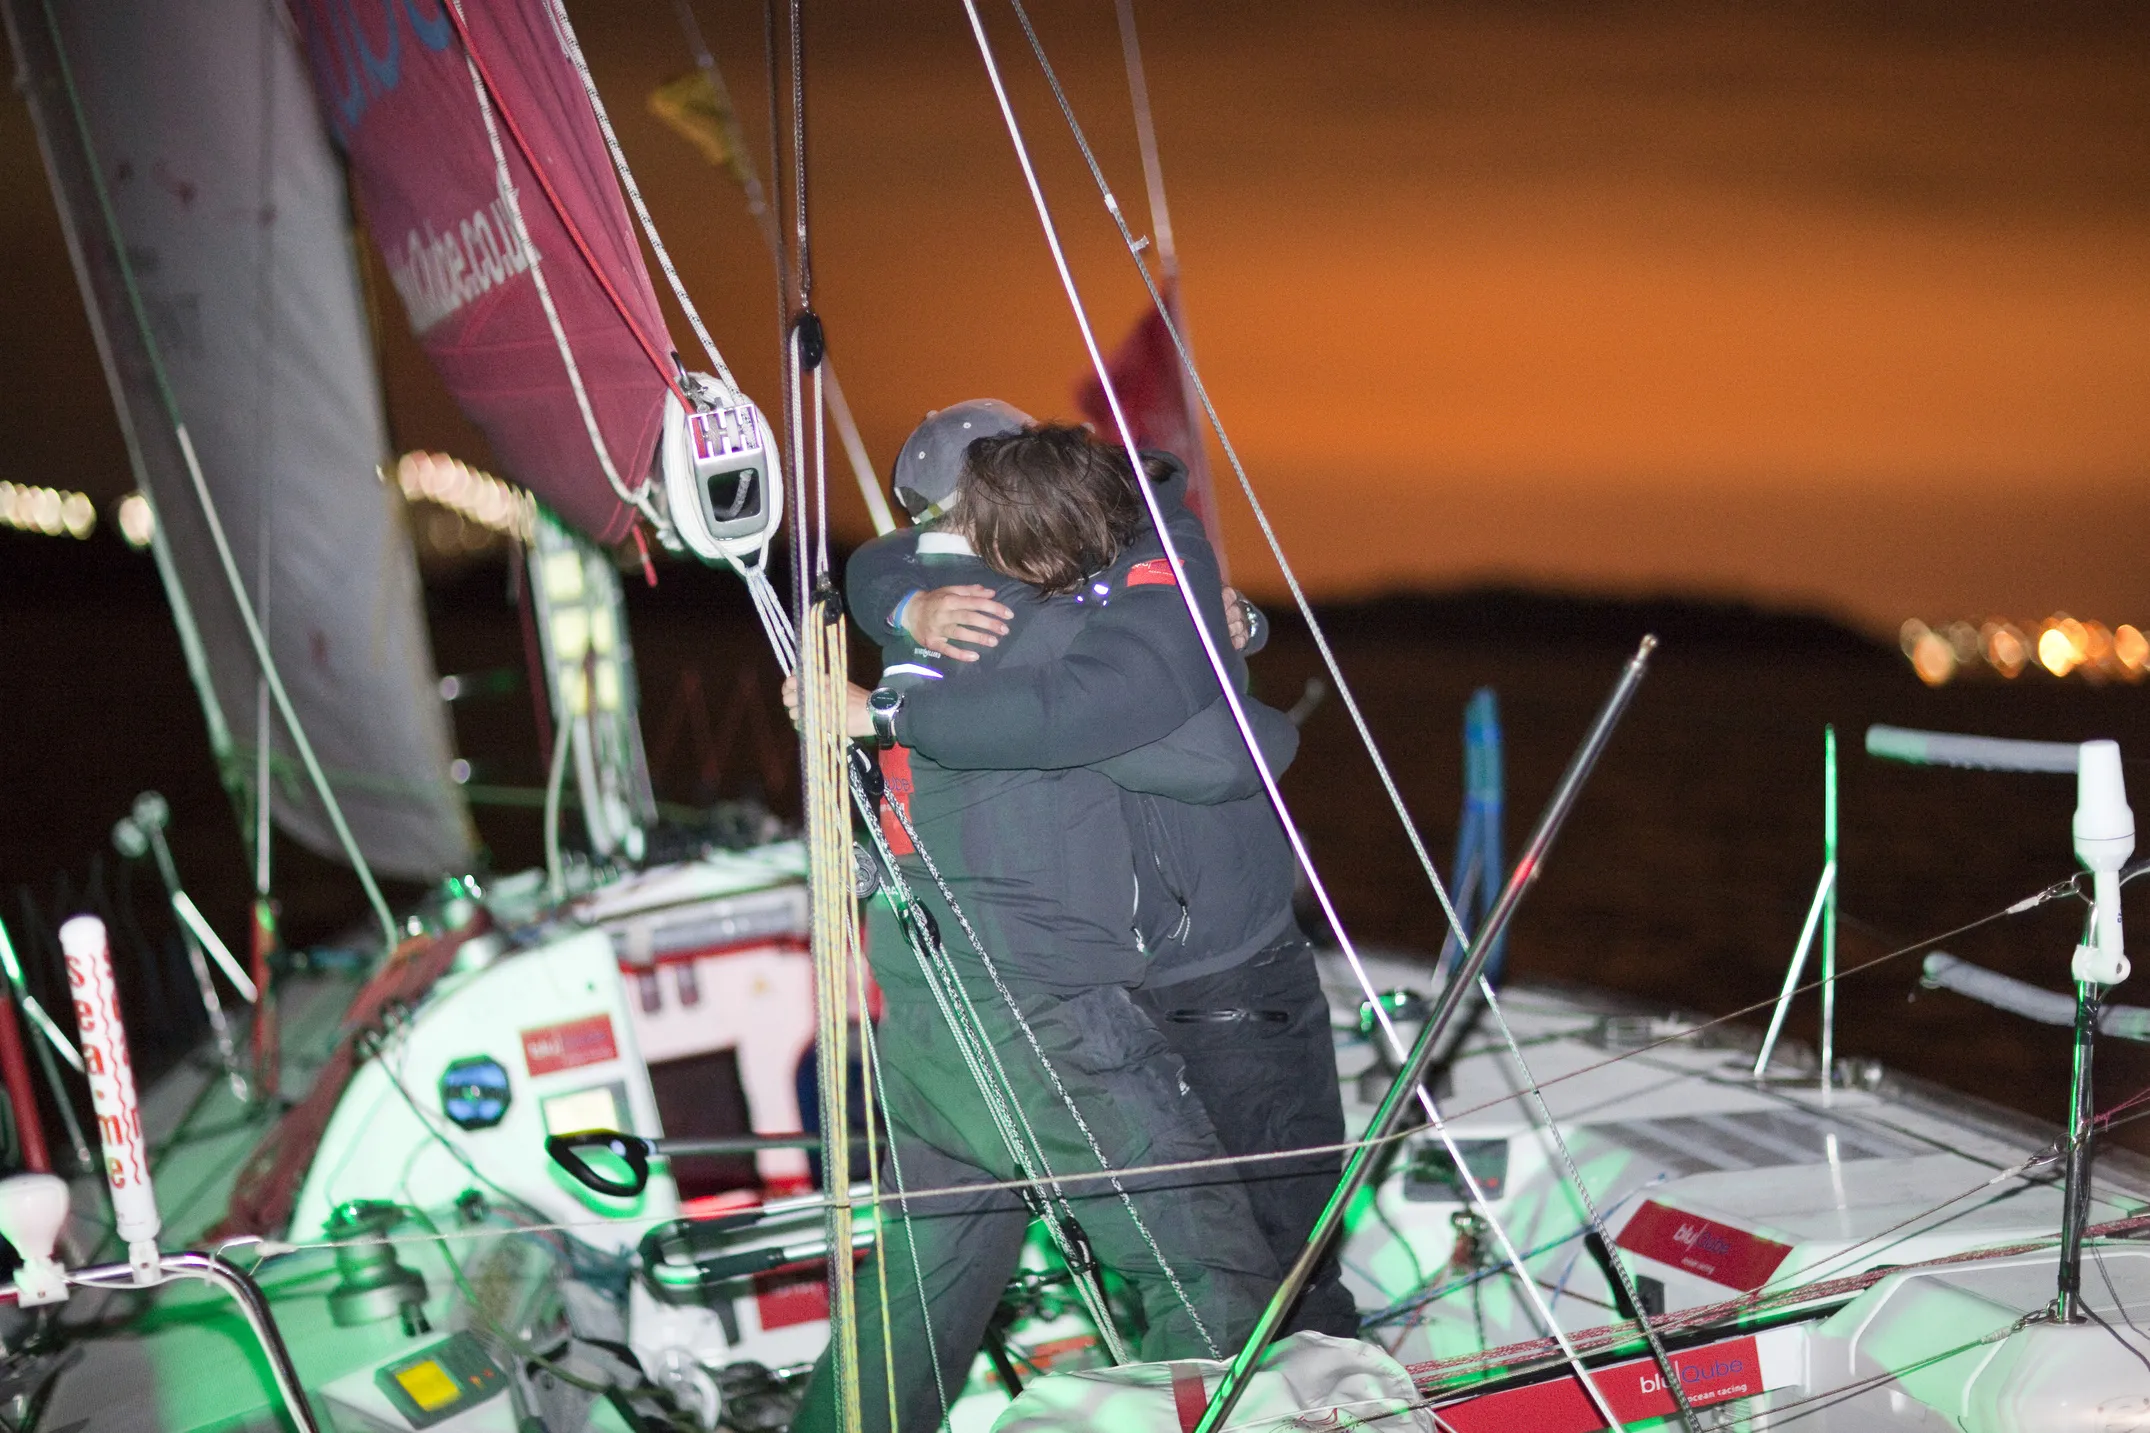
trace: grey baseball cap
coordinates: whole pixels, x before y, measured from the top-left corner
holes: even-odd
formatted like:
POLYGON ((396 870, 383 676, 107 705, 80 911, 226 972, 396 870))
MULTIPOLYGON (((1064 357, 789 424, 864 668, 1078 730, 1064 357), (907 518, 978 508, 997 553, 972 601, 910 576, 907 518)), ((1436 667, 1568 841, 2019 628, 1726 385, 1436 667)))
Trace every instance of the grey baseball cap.
POLYGON ((929 414, 906 440, 893 468, 892 488, 914 522, 922 523, 944 515, 952 505, 962 474, 966 449, 978 438, 1011 436, 1034 424, 1031 417, 1007 403, 990 398, 960 402, 929 414))

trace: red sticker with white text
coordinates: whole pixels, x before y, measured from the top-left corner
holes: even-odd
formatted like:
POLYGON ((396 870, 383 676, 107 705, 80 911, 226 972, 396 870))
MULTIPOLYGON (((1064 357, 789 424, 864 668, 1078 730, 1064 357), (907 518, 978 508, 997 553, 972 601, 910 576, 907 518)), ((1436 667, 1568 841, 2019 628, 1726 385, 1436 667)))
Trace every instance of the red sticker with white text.
POLYGON ((536 1076, 614 1060, 619 1053, 609 1015, 600 1013, 583 1019, 520 1032, 527 1066, 531 1075, 536 1076))
MULTIPOLYGON (((1460 1433, 1592 1433, 1607 1427, 1592 1399, 1572 1375, 1437 1406, 1434 1411, 1439 1426, 1460 1433)), ((1765 1354, 1755 1337, 1740 1337, 1669 1355, 1689 1405, 1697 1408, 1756 1395, 1791 1380, 1782 1366, 1767 1377, 1765 1354)), ((1591 1377, 1610 1409, 1623 1423, 1653 1421, 1679 1412, 1662 1366, 1647 1356, 1592 1371, 1591 1377)))
POLYGON ((1709 1219, 1647 1200, 1631 1217, 1615 1240, 1622 1248, 1697 1275, 1713 1283, 1746 1292, 1761 1288, 1791 1252, 1791 1247, 1709 1219))

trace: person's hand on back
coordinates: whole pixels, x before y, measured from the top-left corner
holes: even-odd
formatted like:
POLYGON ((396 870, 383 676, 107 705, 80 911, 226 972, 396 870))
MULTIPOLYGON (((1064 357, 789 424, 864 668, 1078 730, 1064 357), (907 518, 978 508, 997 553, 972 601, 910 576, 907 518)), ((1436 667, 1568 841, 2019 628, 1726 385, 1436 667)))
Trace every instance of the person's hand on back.
POLYGON ((978 652, 954 645, 960 641, 974 647, 993 648, 1008 631, 1007 623, 1014 615, 1011 609, 996 600, 990 587, 973 584, 940 588, 916 594, 907 601, 901 612, 901 626, 921 648, 955 660, 977 662, 978 652))
POLYGON ((1230 640, 1234 650, 1244 650, 1252 634, 1248 605, 1234 587, 1224 586, 1221 595, 1230 640))

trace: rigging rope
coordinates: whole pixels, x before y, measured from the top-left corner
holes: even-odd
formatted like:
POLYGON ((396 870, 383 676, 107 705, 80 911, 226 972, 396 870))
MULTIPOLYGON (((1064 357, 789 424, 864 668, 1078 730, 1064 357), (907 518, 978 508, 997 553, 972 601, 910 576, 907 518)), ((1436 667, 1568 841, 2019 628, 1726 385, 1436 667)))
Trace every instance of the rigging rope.
MULTIPOLYGON (((786 284, 781 238, 776 219, 766 200, 723 75, 696 19, 690 0, 674 0, 674 10, 696 65, 708 81, 717 103, 719 122, 729 154, 730 166, 744 191, 748 210, 771 253, 780 286, 780 326, 784 307, 781 295, 786 284)), ((896 529, 896 523, 834 369, 832 358, 825 357, 820 369, 826 375, 830 413, 877 535, 886 535, 896 529)))
MULTIPOLYGON (((463 44, 467 60, 475 78, 491 96, 501 118, 563 228, 622 321, 660 377, 683 407, 693 407, 681 388, 673 366, 643 330, 592 251, 579 226, 549 178, 511 110, 501 101, 501 92, 483 58, 475 46, 462 10, 462 0, 449 0, 445 8, 463 44)), ((518 210, 517 227, 523 228, 518 210)), ((522 234, 528 243, 527 229, 522 234)))
MULTIPOLYGON (((1033 1128, 955 965, 933 923, 926 918, 881 829, 856 768, 850 775, 854 800, 881 861, 891 901, 928 988, 1013 1163, 1026 1177, 1006 1187, 1034 1198, 1035 1209, 1075 1277, 1075 1284, 1115 1364, 1127 1361, 1127 1351, 1110 1316, 1101 1288, 1093 1288, 1079 1249, 1062 1222, 1073 1217, 1072 1207, 1033 1128)), ((997 1186, 977 1185, 982 1192, 997 1186)))
POLYGON ((549 11, 561 48, 577 74, 605 142, 616 173, 671 290, 722 384, 737 398, 742 394, 686 289, 653 220, 620 145, 578 40, 560 0, 550 0, 549 11))
POLYGON ((824 614, 809 613, 800 677, 803 723, 805 821, 809 851, 812 949, 817 1010, 816 1050, 820 1082, 821 1164, 828 1200, 828 1281, 832 1335, 829 1347, 842 1423, 849 1430, 860 1426, 862 1414, 856 1338, 856 1304, 849 1114, 850 978, 857 959, 858 922, 854 886, 844 875, 851 867, 850 829, 845 798, 848 743, 842 728, 847 682, 846 629, 841 621, 811 620, 824 614))
POLYGON ((1223 1354, 1176 1272, 1139 1211, 1071 1094, 1066 1088, 1015 997, 925 845, 920 840, 903 803, 891 801, 885 808, 894 812, 936 886, 963 931, 980 963, 1039 1063, 1052 1090, 1067 1111, 1190 1320, 1214 1358, 1223 1354))

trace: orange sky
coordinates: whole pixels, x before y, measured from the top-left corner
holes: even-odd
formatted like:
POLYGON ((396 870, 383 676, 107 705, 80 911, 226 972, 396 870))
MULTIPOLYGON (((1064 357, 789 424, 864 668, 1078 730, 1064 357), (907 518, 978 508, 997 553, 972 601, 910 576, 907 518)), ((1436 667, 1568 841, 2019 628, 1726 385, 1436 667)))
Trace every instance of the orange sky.
MULTIPOLYGON (((2136 554, 2150 499, 2150 20, 2133 7, 2027 11, 1965 2, 1874 17, 1862 6, 1524 7, 1480 5, 1143 6, 1153 82, 1196 345, 1223 413, 1310 586, 1330 594, 1501 577, 1576 587, 1698 591, 1815 605, 1885 632, 1908 614, 2150 618, 2150 571, 2136 554)), ((877 460, 927 407, 986 393, 1061 414, 1083 359, 957 7, 809 4, 817 299, 877 460)), ((642 96, 688 63, 663 6, 583 3, 570 6, 652 203, 714 328, 750 388, 772 389, 773 299, 767 265, 732 189, 640 110, 642 96)), ((19 105, 0 124, 8 251, 22 257, 0 306, 1 332, 54 334, 44 360, 0 398, 0 439, 18 456, 110 492, 123 463, 103 412, 84 409, 79 385, 101 386, 70 286, 19 105), (76 441, 54 442, 49 414, 83 408, 76 441)), ((1005 10, 986 9, 1107 343, 1137 314, 1141 295, 1005 10)), ((1110 4, 1069 0, 1034 11, 1131 218, 1146 226, 1110 4)), ((468 449, 409 342, 386 354, 399 440, 468 449)), ((749 114, 759 118, 759 6, 703 0, 702 13, 749 114)), ((1246 520, 1229 523, 1236 572, 1257 589, 1274 584, 1246 520)))

